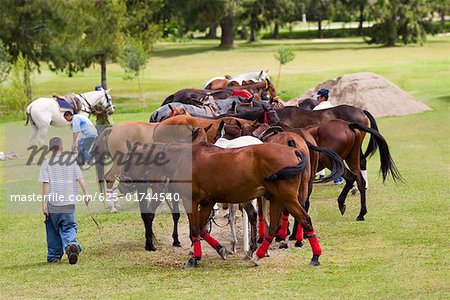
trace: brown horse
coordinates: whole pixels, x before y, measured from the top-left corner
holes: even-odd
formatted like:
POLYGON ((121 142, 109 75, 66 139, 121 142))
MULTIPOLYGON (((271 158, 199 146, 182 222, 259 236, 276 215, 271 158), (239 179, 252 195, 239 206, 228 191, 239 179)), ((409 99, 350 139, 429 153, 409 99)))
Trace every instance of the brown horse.
MULTIPOLYGON (((375 143, 377 148, 380 147, 380 169, 384 183, 389 173, 390 173, 394 181, 402 180, 400 175, 390 154, 389 148, 387 143, 383 136, 376 130, 357 123, 352 123, 341 120, 332 120, 322 124, 312 125, 301 129, 297 128, 293 128, 283 123, 276 125, 281 127, 286 131, 295 133, 303 137, 307 134, 311 135, 320 147, 328 148, 335 151, 346 163, 348 167, 343 174, 346 184, 343 189, 338 198, 338 203, 341 213, 344 214, 346 209, 345 200, 355 180, 360 191, 361 209, 356 221, 360 221, 364 220, 364 216, 367 212, 366 204, 365 181, 361 173, 360 161, 361 157, 361 146, 366 133, 370 133, 375 143)), ((332 163, 327 156, 321 154, 319 160, 318 170, 325 168, 333 168, 332 163)), ((242 134, 246 135, 252 133, 255 129, 255 125, 251 123, 242 126, 242 134)), ((309 205, 308 200, 305 207, 308 211, 309 205)))
MULTIPOLYGON (((118 200, 114 195, 114 191, 113 186, 117 178, 121 173, 124 166, 124 159, 128 152, 127 142, 132 143, 148 143, 166 138, 168 131, 165 126, 161 126, 156 123, 132 122, 127 122, 105 129, 98 137, 94 146, 94 155, 96 159, 96 171, 101 193, 105 193, 105 188, 104 184, 106 180, 106 193, 107 197, 117 201, 113 201, 112 205, 118 204, 118 200), (105 174, 105 157, 110 157, 112 166, 109 171, 105 174)), ((153 242, 153 236, 152 225, 156 209, 162 203, 157 201, 152 201, 149 203, 147 197, 141 197, 140 205, 141 217, 144 223, 146 240, 145 249, 149 251, 156 251, 153 242)), ((172 208, 172 214, 174 225, 172 236, 173 238, 173 246, 177 247, 181 246, 178 237, 178 223, 180 216, 177 202, 172 208)), ((197 128, 192 133, 192 138, 202 140, 207 137, 204 129, 197 128)), ((148 186, 141 185, 137 195, 142 195, 147 192, 148 186)), ((153 185, 151 189, 155 192, 165 188, 163 185, 153 185)), ((183 138, 185 133, 191 138, 189 131, 182 130, 183 138)), ((174 130, 170 130, 173 139, 174 130)))
MULTIPOLYGON (((298 202, 298 190, 301 183, 301 177, 307 164, 307 157, 299 151, 282 145, 274 144, 267 144, 231 149, 223 149, 207 143, 201 143, 193 145, 177 144, 154 144, 150 145, 158 153, 165 153, 165 163, 156 165, 139 164, 139 160, 150 155, 148 148, 141 146, 135 146, 132 150, 128 159, 130 167, 126 169, 125 177, 136 178, 143 178, 149 169, 154 169, 170 178, 177 178, 179 183, 183 181, 183 172, 192 165, 191 194, 183 189, 180 185, 176 185, 176 192, 180 193, 184 205, 187 210, 191 209, 188 215, 194 249, 193 254, 185 265, 186 269, 196 265, 202 256, 200 236, 208 243, 225 259, 226 255, 226 249, 203 229, 216 202, 231 203, 241 203, 263 195, 271 201, 269 234, 254 254, 251 260, 253 265, 258 265, 260 259, 264 257, 278 229, 282 209, 284 206, 305 229, 312 248, 313 255, 310 265, 319 266, 319 257, 322 251, 315 235, 310 218, 298 202), (186 151, 192 151, 192 160, 183 160, 186 151)), ((122 188, 127 189, 127 181, 121 181, 122 188)))

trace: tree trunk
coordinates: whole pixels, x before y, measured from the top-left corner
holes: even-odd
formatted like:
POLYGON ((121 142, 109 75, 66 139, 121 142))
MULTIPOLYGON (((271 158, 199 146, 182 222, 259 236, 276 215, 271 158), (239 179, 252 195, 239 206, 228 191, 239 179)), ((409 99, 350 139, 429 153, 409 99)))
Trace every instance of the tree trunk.
POLYGON ((106 91, 107 87, 106 69, 106 56, 107 55, 104 54, 100 55, 99 61, 101 68, 101 85, 106 91))
POLYGON ((212 23, 210 23, 209 30, 206 36, 206 38, 211 39, 216 39, 217 37, 217 28, 218 24, 214 22, 212 23))
POLYGON ((249 43, 250 42, 255 42, 256 40, 256 31, 253 27, 253 25, 250 31, 249 43))
POLYGON ((27 97, 29 103, 30 102, 32 101, 32 96, 31 77, 31 66, 29 61, 26 57, 24 66, 23 75, 24 91, 27 97))
POLYGON ((445 24, 445 8, 443 8, 441 9, 440 18, 440 32, 444 32, 445 24))
POLYGON ((318 33, 317 37, 320 39, 324 38, 323 37, 322 24, 322 19, 320 15, 319 14, 318 25, 318 33))
POLYGON ((279 24, 280 23, 276 22, 275 21, 274 26, 272 37, 275 39, 279 39, 280 38, 279 31, 279 24))
POLYGON ((397 38, 397 36, 395 22, 395 16, 391 19, 387 20, 387 29, 386 29, 388 32, 387 43, 386 45, 390 47, 396 46, 395 45, 397 38))
POLYGON ((226 16, 222 21, 220 24, 222 30, 220 47, 232 47, 234 42, 233 37, 233 17, 231 16, 226 16))
POLYGON ((360 1, 359 10, 359 19, 358 34, 359 36, 363 36, 363 27, 364 17, 365 1, 360 1))

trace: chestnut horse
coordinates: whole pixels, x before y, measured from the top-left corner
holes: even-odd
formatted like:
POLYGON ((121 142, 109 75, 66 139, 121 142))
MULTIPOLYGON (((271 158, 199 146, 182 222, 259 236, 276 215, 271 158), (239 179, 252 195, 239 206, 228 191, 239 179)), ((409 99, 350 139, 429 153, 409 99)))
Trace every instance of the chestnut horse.
MULTIPOLYGON (((226 259, 227 251, 222 245, 203 229, 207 222, 214 205, 218 202, 229 203, 242 203, 263 195, 270 200, 270 226, 268 235, 255 253, 250 261, 253 266, 257 266, 260 259, 264 257, 278 229, 282 208, 286 208, 305 229, 312 248, 313 256, 309 265, 318 266, 322 251, 312 225, 311 219, 298 201, 298 190, 301 184, 301 176, 304 172, 307 164, 307 157, 301 152, 295 149, 276 144, 265 144, 233 149, 222 149, 208 143, 199 143, 194 145, 153 143, 151 147, 158 153, 165 153, 165 163, 149 165, 141 162, 143 157, 148 162, 148 155, 152 155, 146 146, 135 145, 129 154, 128 161, 130 167, 125 169, 124 176, 141 180, 149 169, 155 170, 170 178, 177 178, 179 182, 184 181, 183 172, 191 166, 191 190, 187 191, 179 185, 175 185, 176 190, 180 195, 186 210, 192 209, 187 213, 191 232, 194 251, 184 268, 189 268, 197 265, 202 256, 200 239, 201 237, 217 251, 222 258, 226 259), (192 159, 183 160, 186 151, 192 151, 192 159)), ((122 188, 126 189, 133 182, 121 181, 122 188)))

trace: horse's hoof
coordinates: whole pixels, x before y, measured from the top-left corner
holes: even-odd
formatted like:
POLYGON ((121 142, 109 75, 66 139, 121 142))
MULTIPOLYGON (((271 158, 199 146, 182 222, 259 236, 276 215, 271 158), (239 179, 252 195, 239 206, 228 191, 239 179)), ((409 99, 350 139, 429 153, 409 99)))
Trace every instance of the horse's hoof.
POLYGON ((219 246, 217 250, 216 250, 219 255, 220 255, 223 260, 226 260, 228 255, 228 251, 225 247, 221 246, 219 246))
POLYGON ((255 267, 259 266, 259 258, 256 254, 255 252, 252 257, 249 261, 248 265, 250 266, 248 267, 255 267))
POLYGON ((300 248, 304 246, 304 243, 301 241, 296 241, 295 246, 295 247, 299 247, 300 248))
POLYGON ((354 195, 356 195, 357 191, 358 193, 358 188, 354 187, 351 189, 351 194, 354 195))
POLYGON ((290 235, 288 239, 289 241, 293 241, 296 240, 296 236, 293 234, 291 235, 290 235))
POLYGON ((365 220, 363 216, 358 216, 356 219, 356 221, 364 221, 365 220))
POLYGON ((184 267, 184 269, 188 269, 194 267, 196 267, 198 265, 198 261, 200 260, 199 258, 191 257, 186 263, 184 267))
POLYGON ((319 259, 319 255, 313 255, 313 256, 309 264, 307 265, 310 266, 319 266, 320 264, 319 259))
POLYGON ((339 205, 339 209, 341 213, 341 215, 345 215, 344 214, 346 210, 346 206, 344 203, 343 205, 339 205))
POLYGON ((152 245, 146 245, 145 248, 145 250, 150 251, 156 251, 156 248, 152 245))
POLYGON ((288 247, 288 243, 283 240, 283 242, 282 240, 279 244, 279 249, 287 249, 288 247))
POLYGON ((172 245, 175 247, 181 247, 181 245, 180 241, 174 241, 172 245))

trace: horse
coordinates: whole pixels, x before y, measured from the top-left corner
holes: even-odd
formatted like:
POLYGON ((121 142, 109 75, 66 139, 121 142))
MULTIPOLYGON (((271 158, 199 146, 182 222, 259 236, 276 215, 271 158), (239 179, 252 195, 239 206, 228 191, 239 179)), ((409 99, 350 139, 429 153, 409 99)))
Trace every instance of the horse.
MULTIPOLYGON (((296 148, 304 153, 309 153, 309 163, 306 168, 306 173, 299 190, 299 201, 308 212, 309 206, 309 198, 313 189, 313 182, 326 182, 338 177, 343 173, 345 167, 342 160, 337 153, 330 149, 322 147, 318 147, 316 141, 307 131, 298 132, 283 132, 282 127, 271 127, 264 123, 256 129, 251 125, 247 124, 243 126, 239 124, 233 125, 221 124, 217 134, 216 139, 222 138, 237 138, 249 135, 255 136, 267 143, 276 143, 296 148), (317 170, 319 158, 319 154, 326 156, 329 160, 331 173, 330 175, 319 180, 314 181, 314 176, 317 170)), ((265 228, 264 217, 262 208, 263 204, 262 198, 258 198, 258 225, 259 243, 265 238, 265 228)), ((288 213, 284 208, 283 213, 281 227, 275 240, 281 242, 285 240, 287 233, 287 228, 288 213)), ((295 247, 303 247, 303 231, 299 229, 298 231, 294 231, 290 239, 295 238, 296 240, 295 247)), ((280 248, 285 248, 288 244, 280 244, 280 248)))
POLYGON ((227 75, 224 77, 215 77, 211 79, 205 84, 204 89, 208 89, 213 90, 220 89, 229 86, 240 86, 244 85, 263 81, 267 79, 270 79, 266 71, 261 71, 259 72, 252 72, 240 74, 238 76, 234 77, 227 75))
MULTIPOLYGON (((365 179, 362 173, 360 160, 362 156, 361 151, 361 146, 366 133, 370 133, 375 143, 377 148, 380 148, 380 171, 382 175, 384 184, 389 172, 395 182, 402 179, 390 154, 389 147, 385 139, 378 131, 355 122, 349 122, 339 119, 335 119, 320 124, 312 125, 302 128, 294 128, 281 122, 272 124, 286 131, 295 133, 303 137, 308 134, 314 138, 318 146, 328 148, 336 152, 346 163, 348 167, 342 175, 347 182, 338 198, 338 204, 341 214, 344 214, 346 209, 345 200, 351 187, 355 181, 360 192, 361 209, 356 221, 363 221, 364 217, 367 212, 365 191, 366 187, 365 179)), ((329 158, 321 154, 319 161, 318 170, 325 168, 331 169, 333 167, 329 158)), ((245 135, 251 134, 257 126, 252 123, 249 123, 242 126, 240 134, 245 135)), ((304 209, 308 210, 309 206, 308 200, 304 209)))
MULTIPOLYGON (((369 126, 374 130, 378 131, 378 127, 375 119, 368 111, 349 105, 339 105, 329 109, 312 111, 306 110, 296 107, 286 107, 279 109, 274 109, 282 123, 291 127, 300 128, 315 124, 319 124, 329 120, 338 119, 358 123, 365 126, 369 126)), ((261 123, 267 123, 266 117, 267 117, 268 108, 264 107, 260 108, 256 107, 245 107, 237 106, 236 108, 237 114, 226 114, 221 116, 231 116, 251 120, 255 120, 261 123)), ((361 168, 363 171, 363 175, 366 182, 366 187, 368 187, 367 166, 367 158, 375 153, 377 149, 377 145, 372 134, 367 147, 361 158, 361 168)), ((269 123, 273 124, 277 123, 269 123)))
POLYGON ((168 96, 163 102, 161 106, 174 102, 181 102, 187 104, 198 105, 202 105, 202 99, 208 96, 212 96, 215 100, 226 99, 231 96, 234 90, 240 90, 258 91, 258 93, 262 93, 264 91, 268 93, 269 97, 276 97, 277 93, 276 88, 270 80, 266 79, 265 81, 257 83, 240 86, 234 86, 228 87, 218 90, 196 89, 184 89, 180 90, 175 93, 168 96))
MULTIPOLYGON (((215 139, 214 145, 224 149, 232 148, 236 148, 253 145, 264 144, 261 140, 251 136, 243 136, 230 140, 222 137, 215 139)), ((244 232, 244 251, 250 250, 251 254, 256 248, 256 212, 252 203, 250 202, 244 202, 243 209, 245 210, 250 222, 251 226, 251 236, 249 246, 247 241, 248 235, 244 232)), ((231 204, 227 206, 229 211, 228 216, 228 224, 230 225, 231 235, 231 248, 230 252, 235 254, 236 250, 237 238, 235 224, 236 211, 238 204, 231 204)), ((244 231, 248 231, 248 222, 244 222, 243 227, 244 231)), ((221 121, 218 132, 219 133, 225 124, 225 122, 221 121)), ((245 213, 243 210, 243 214, 245 217, 245 213)))
POLYGON ((303 153, 292 148, 276 144, 264 144, 232 149, 223 149, 205 142, 201 142, 193 145, 170 143, 151 143, 152 152, 142 145, 136 145, 131 149, 127 158, 127 162, 130 167, 125 169, 123 176, 132 180, 121 180, 120 184, 124 190, 135 183, 133 179, 140 181, 146 178, 149 170, 154 170, 184 185, 174 183, 175 191, 180 194, 183 204, 187 211, 194 251, 184 267, 188 269, 197 265, 202 256, 200 236, 215 249, 222 258, 226 260, 227 250, 222 245, 203 229, 207 222, 214 205, 218 202, 227 203, 241 203, 246 202, 256 197, 264 195, 271 200, 269 234, 253 255, 249 263, 253 266, 259 265, 259 260, 264 257, 278 229, 282 208, 286 208, 305 229, 312 249, 313 256, 310 262, 311 267, 320 265, 319 258, 322 253, 322 249, 314 232, 311 219, 298 202, 298 189, 301 183, 301 176, 305 169, 307 159, 303 153), (165 164, 148 164, 142 163, 144 157, 146 162, 153 152, 164 153, 165 164), (192 159, 183 159, 189 150, 192 154, 192 159), (189 180, 184 173, 191 167, 189 174, 189 180))
MULTIPOLYGON (((106 180, 106 200, 112 207, 116 207, 118 203, 117 195, 114 191, 113 186, 116 180, 124 166, 124 157, 128 153, 127 142, 132 143, 149 143, 155 140, 176 139, 179 134, 183 138, 186 133, 183 129, 180 133, 172 131, 168 132, 165 127, 158 124, 152 124, 141 122, 126 122, 106 129, 100 134, 95 143, 93 148, 96 161, 95 167, 101 193, 105 194, 105 188, 104 184, 106 180), (105 157, 110 156, 112 165, 111 169, 105 175, 105 157)), ((152 225, 156 209, 162 203, 158 201, 152 201, 149 203, 147 197, 140 197, 139 206, 140 204, 141 217, 144 223, 146 240, 145 245, 145 249, 149 251, 156 251, 153 242, 153 236, 152 225)), ((178 237, 178 223, 180 216, 177 203, 171 208, 174 225, 172 236, 173 240, 172 246, 181 247, 178 237)), ((206 139, 206 132, 197 128, 192 133, 192 139, 200 138, 200 140, 206 139)), ((148 186, 144 185, 139 185, 138 195, 143 195, 147 190, 148 186)), ((152 185, 153 192, 166 189, 163 185, 152 185)))
MULTIPOLYGON (((39 146, 43 145, 50 125, 60 127, 69 126, 71 122, 67 122, 63 117, 64 113, 60 108, 58 102, 53 98, 38 98, 28 105, 26 109, 27 119, 25 126, 31 123, 32 129, 29 141, 29 146, 33 145, 34 140, 38 137, 37 142, 39 146)), ((72 95, 81 103, 80 111, 77 113, 89 116, 93 111, 93 106, 100 105, 104 111, 114 112, 114 108, 111 97, 108 90, 100 89, 102 90, 83 93, 84 94, 72 95)))
POLYGON ((170 103, 162 106, 157 109, 152 113, 150 117, 149 122, 161 122, 169 117, 173 116, 173 111, 176 107, 182 109, 192 115, 204 117, 215 117, 221 114, 227 113, 234 103, 241 103, 238 97, 230 97, 230 99, 222 100, 214 102, 218 107, 212 106, 202 106, 192 105, 176 102, 170 103))

